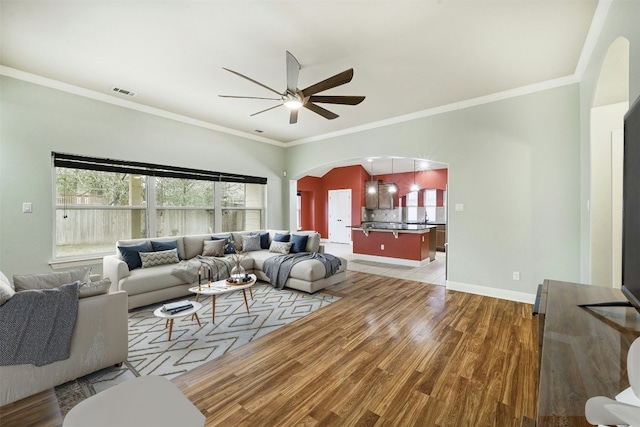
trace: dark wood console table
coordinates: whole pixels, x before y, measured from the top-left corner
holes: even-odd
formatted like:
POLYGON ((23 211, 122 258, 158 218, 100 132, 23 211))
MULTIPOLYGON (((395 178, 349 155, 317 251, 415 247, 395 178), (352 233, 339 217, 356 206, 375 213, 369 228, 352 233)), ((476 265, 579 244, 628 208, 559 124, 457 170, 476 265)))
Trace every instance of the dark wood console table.
POLYGON ((640 315, 634 308, 616 307, 580 308, 577 304, 627 300, 619 290, 559 281, 545 280, 541 287, 536 306, 539 318, 540 368, 538 398, 537 426, 590 426, 584 416, 584 406, 589 397, 600 395, 613 397, 629 386, 627 374, 627 355, 629 346, 640 334, 640 315))

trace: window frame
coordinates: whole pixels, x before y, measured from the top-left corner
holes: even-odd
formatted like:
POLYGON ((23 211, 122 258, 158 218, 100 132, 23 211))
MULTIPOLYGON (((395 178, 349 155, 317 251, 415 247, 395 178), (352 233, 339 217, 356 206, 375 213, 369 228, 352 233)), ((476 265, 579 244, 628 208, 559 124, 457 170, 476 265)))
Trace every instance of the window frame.
POLYGON ((57 212, 63 207, 58 205, 57 182, 57 168, 62 168, 125 173, 140 175, 145 181, 146 201, 145 205, 134 205, 124 207, 116 206, 97 206, 93 205, 81 206, 76 205, 72 207, 65 205, 66 210, 145 210, 146 229, 145 238, 166 237, 157 235, 157 209, 174 210, 212 210, 211 206, 198 206, 192 207, 170 206, 158 207, 156 203, 156 180, 151 178, 158 177, 192 179, 213 182, 214 195, 213 210, 214 214, 213 233, 220 232, 222 228, 222 211, 227 209, 240 210, 260 211, 260 229, 266 224, 267 196, 267 178, 202 170, 137 162, 90 157, 51 151, 52 163, 52 258, 51 265, 66 263, 71 264, 92 259, 97 259, 114 252, 83 254, 77 254, 66 256, 59 256, 57 248, 57 212), (222 182, 230 182, 244 184, 261 184, 261 206, 250 206, 234 207, 222 206, 222 182))

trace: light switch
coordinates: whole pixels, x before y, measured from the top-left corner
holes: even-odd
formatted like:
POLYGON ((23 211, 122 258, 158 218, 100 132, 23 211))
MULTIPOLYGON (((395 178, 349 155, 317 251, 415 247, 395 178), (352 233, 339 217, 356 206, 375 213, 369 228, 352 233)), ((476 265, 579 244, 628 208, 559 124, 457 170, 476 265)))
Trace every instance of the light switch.
POLYGON ((455 211, 459 211, 460 212, 464 211, 464 204, 458 203, 459 204, 455 204, 455 211))
POLYGON ((32 203, 30 202, 24 202, 22 206, 22 209, 23 213, 32 213, 32 203))

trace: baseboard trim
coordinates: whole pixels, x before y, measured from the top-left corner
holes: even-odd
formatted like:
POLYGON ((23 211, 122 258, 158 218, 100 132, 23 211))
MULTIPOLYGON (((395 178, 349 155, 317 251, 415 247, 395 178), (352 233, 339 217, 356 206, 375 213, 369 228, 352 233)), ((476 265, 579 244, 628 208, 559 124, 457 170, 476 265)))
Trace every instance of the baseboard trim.
POLYGON ((530 304, 534 304, 536 296, 536 294, 530 294, 528 293, 502 289, 469 284, 447 280, 446 283, 446 289, 491 297, 530 304))
POLYGON ((364 254, 353 253, 353 260, 359 260, 375 262, 413 267, 419 268, 427 265, 431 262, 428 258, 421 261, 379 256, 364 254))

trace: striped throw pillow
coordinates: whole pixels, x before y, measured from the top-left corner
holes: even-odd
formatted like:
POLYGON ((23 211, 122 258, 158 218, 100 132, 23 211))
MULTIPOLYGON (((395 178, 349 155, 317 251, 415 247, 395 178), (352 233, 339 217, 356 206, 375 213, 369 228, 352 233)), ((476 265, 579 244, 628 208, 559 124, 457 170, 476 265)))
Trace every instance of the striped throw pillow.
POLYGON ((178 256, 177 249, 173 249, 169 250, 152 252, 141 252, 139 253, 142 264, 142 268, 147 268, 160 265, 171 264, 179 262, 178 256))

